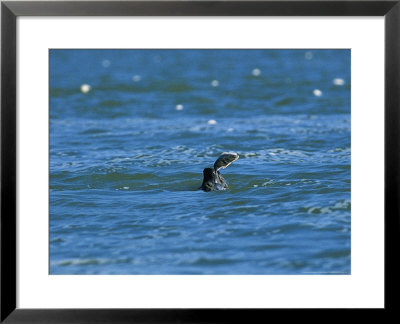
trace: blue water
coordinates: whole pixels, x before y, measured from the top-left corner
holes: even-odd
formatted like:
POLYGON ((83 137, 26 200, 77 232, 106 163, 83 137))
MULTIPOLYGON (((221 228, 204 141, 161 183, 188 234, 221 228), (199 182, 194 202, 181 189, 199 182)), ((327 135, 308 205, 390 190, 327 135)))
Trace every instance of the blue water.
POLYGON ((350 274, 351 200, 350 187, 351 155, 350 50, 50 50, 50 274, 350 274), (220 154, 227 151, 237 152, 240 158, 221 172, 229 185, 229 190, 208 192, 197 190, 202 181, 202 170, 213 164, 220 154))

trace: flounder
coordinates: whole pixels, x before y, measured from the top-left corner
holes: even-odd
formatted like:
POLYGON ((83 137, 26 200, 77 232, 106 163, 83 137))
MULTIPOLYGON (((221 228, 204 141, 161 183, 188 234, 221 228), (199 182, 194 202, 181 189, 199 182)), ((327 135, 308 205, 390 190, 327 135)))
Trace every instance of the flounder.
POLYGON ((205 168, 203 171, 203 182, 200 188, 205 191, 220 190, 224 190, 228 188, 228 186, 225 180, 220 173, 219 170, 225 168, 238 159, 239 155, 236 153, 223 153, 215 162, 213 168, 205 168))

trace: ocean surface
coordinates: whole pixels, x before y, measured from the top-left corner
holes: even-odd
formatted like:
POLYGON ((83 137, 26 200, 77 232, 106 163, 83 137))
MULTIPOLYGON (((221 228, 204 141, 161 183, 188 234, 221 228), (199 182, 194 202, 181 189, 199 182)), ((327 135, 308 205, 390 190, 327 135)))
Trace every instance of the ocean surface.
POLYGON ((351 274, 351 99, 350 50, 303 50, 50 50, 50 65, 50 189, 49 242, 50 274, 222 274, 298 275, 319 274, 351 274), (204 192, 200 190, 203 168, 211 166, 222 152, 236 152, 241 157, 221 172, 230 187, 224 191, 204 192))

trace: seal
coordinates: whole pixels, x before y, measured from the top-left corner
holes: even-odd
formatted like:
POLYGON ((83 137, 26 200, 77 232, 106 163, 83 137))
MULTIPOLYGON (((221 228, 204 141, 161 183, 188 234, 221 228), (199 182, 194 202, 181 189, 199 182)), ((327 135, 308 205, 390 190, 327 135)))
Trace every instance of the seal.
POLYGON ((206 192, 216 190, 224 190, 228 188, 228 186, 225 180, 220 173, 219 170, 225 168, 238 159, 239 155, 236 153, 223 153, 215 162, 213 168, 205 168, 203 171, 203 182, 200 188, 201 189, 206 192))

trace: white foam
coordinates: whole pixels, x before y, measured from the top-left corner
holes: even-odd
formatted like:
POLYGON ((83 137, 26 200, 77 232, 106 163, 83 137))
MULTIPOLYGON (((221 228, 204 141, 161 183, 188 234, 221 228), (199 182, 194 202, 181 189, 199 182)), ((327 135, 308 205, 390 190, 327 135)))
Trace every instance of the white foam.
POLYGON ((87 93, 91 90, 91 86, 87 84, 82 84, 80 88, 81 92, 83 93, 87 93))
POLYGON ((322 96, 322 94, 323 94, 321 90, 317 89, 314 89, 313 92, 314 95, 318 97, 322 96))
POLYGON ((217 121, 212 119, 208 121, 209 126, 210 125, 214 125, 217 124, 217 121))
POLYGON ((252 70, 252 75, 255 76, 259 76, 261 73, 260 69, 256 68, 252 70))
POLYGON ((102 66, 106 68, 108 68, 111 64, 112 63, 108 60, 106 59, 102 61, 102 66))
POLYGON ((141 76, 139 75, 134 75, 132 78, 133 81, 135 82, 139 82, 141 80, 141 76))
POLYGON ((220 86, 219 85, 219 81, 218 80, 214 80, 211 82, 211 86, 216 87, 220 86))
POLYGON ((183 108, 183 105, 179 104, 177 106, 176 104, 176 108, 175 106, 176 110, 183 110, 184 106, 183 108))
POLYGON ((332 79, 334 80, 332 81, 334 85, 341 86, 345 84, 345 80, 341 78, 334 78, 336 79, 332 79))

